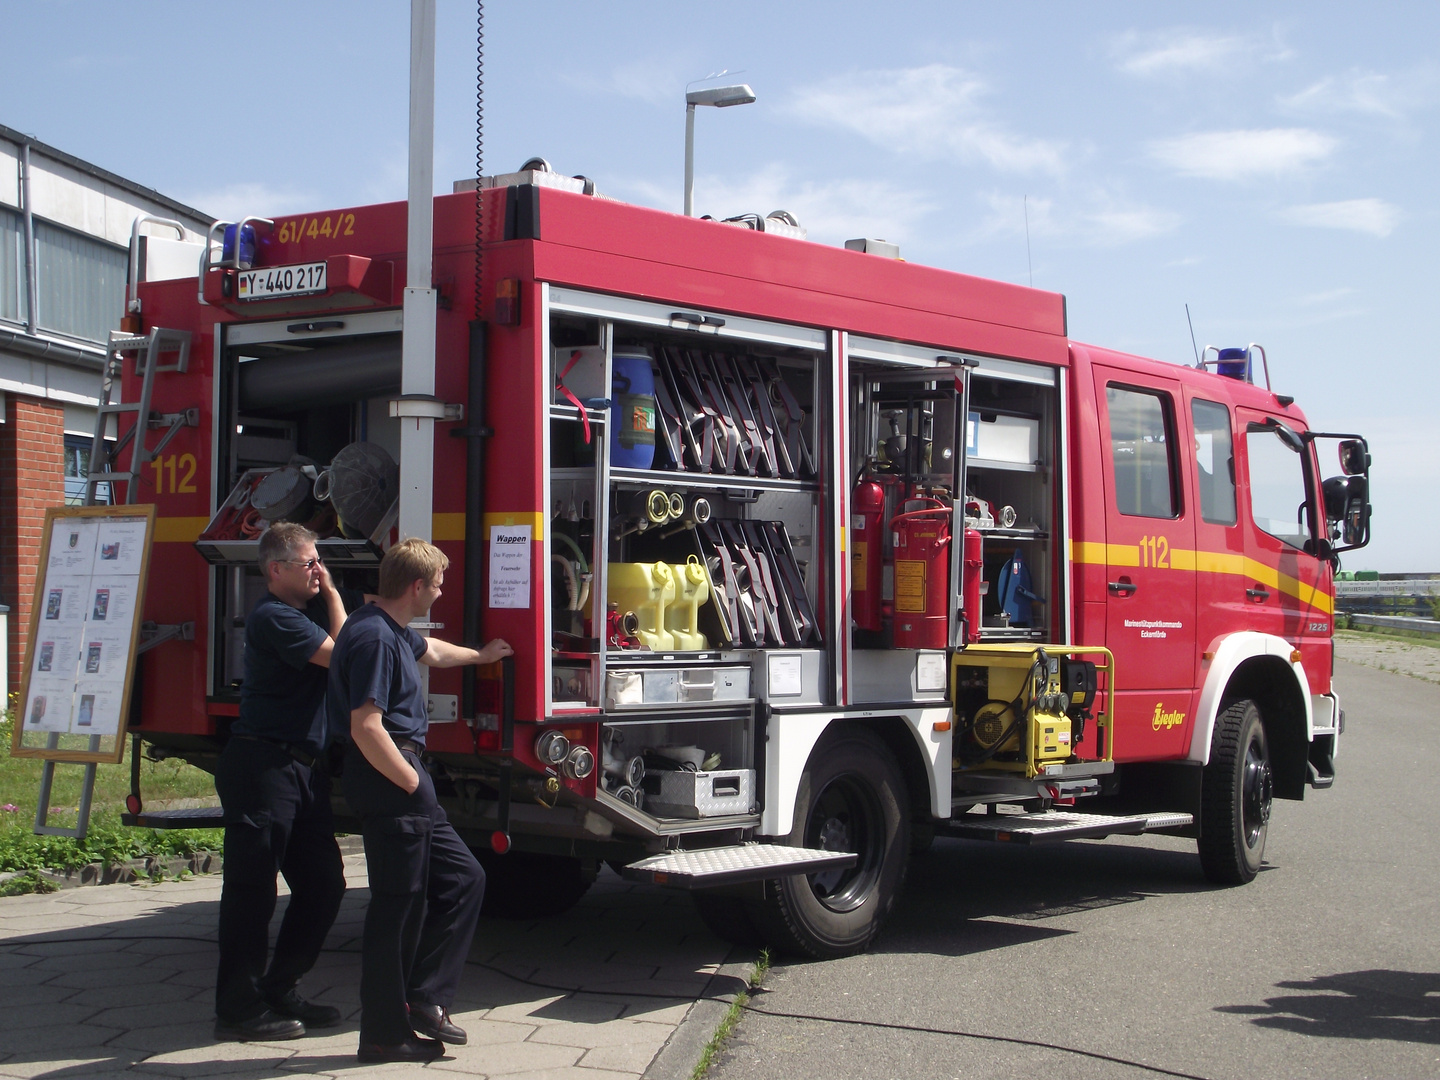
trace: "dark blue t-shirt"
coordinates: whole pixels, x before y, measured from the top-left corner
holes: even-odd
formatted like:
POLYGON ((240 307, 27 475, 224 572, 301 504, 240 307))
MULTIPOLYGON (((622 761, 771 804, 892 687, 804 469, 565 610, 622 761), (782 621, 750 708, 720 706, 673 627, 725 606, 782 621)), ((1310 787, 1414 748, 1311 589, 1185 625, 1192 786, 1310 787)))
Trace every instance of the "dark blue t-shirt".
MULTIPOLYGON (((244 667, 239 718, 231 725, 231 732, 300 744, 317 754, 327 745, 325 704, 326 668, 308 662, 328 637, 329 612, 324 598, 316 595, 304 609, 296 609, 267 591, 246 618, 244 667)), ((348 608, 362 599, 360 593, 341 589, 342 602, 348 608)), ((342 738, 349 726, 339 731, 342 738)))
POLYGON ((360 609, 346 622, 332 652, 326 706, 332 732, 350 731, 351 712, 372 699, 381 710, 385 729, 397 738, 413 740, 423 748, 428 727, 428 713, 417 661, 429 648, 426 639, 396 622, 373 602, 360 609))

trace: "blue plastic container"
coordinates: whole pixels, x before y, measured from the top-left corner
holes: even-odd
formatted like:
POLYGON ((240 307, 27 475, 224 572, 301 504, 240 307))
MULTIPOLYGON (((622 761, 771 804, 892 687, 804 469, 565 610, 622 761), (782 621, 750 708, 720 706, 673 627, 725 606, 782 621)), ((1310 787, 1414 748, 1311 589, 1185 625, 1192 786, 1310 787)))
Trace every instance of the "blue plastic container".
POLYGON ((654 375, 649 356, 641 352, 617 352, 612 359, 612 408, 610 426, 610 454, 612 468, 649 469, 653 466, 655 449, 656 405, 654 375))

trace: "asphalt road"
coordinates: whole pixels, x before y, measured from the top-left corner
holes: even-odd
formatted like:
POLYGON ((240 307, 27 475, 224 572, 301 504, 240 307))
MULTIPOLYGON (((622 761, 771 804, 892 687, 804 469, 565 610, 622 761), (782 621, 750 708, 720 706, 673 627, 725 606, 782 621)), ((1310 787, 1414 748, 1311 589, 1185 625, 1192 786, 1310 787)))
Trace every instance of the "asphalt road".
POLYGON ((944 839, 913 863, 906 893, 872 953, 821 964, 776 964, 710 1076, 712 1080, 791 1078, 1137 1078, 1146 1076, 1347 1078, 1440 1076, 1440 827, 1425 788, 1440 772, 1432 683, 1342 662, 1335 675, 1348 720, 1335 786, 1298 803, 1276 801, 1262 874, 1248 887, 1217 889, 1202 878, 1192 841, 1161 837, 1082 841, 1037 850, 944 839))

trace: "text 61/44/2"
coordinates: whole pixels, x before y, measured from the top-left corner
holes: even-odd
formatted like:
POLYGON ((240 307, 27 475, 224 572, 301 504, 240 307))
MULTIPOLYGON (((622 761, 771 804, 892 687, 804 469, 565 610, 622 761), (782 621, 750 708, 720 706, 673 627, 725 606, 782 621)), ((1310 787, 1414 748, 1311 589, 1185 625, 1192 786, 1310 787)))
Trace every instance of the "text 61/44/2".
POLYGON ((326 292, 327 285, 326 262, 320 261, 313 263, 259 269, 240 272, 238 276, 238 300, 255 300, 326 292))
POLYGON ((305 217, 284 221, 279 224, 276 234, 276 240, 281 243, 297 242, 303 239, 314 239, 350 236, 354 235, 355 227, 355 215, 349 211, 321 217, 305 217))

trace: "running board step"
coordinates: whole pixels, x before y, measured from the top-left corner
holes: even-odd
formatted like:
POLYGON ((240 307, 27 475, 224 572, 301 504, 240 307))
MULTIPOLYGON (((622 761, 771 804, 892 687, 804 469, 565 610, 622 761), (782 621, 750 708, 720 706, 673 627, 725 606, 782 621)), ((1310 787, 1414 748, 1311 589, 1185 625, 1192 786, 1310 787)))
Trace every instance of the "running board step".
POLYGON ((1052 811, 1011 815, 963 815, 942 826, 944 836, 1031 845, 1083 838, 1099 838, 1111 835, 1137 835, 1145 832, 1180 828, 1194 824, 1193 814, 1168 812, 1118 816, 1082 813, 1063 813, 1052 811))
POLYGON ((180 809, 170 809, 142 812, 138 814, 121 813, 122 824, 160 830, 218 828, 223 826, 222 808, 218 806, 180 809))
POLYGON ((748 844, 735 846, 671 852, 642 860, 624 867, 624 878, 631 880, 688 889, 706 888, 744 882, 848 868, 857 862, 857 854, 768 844, 748 844))

